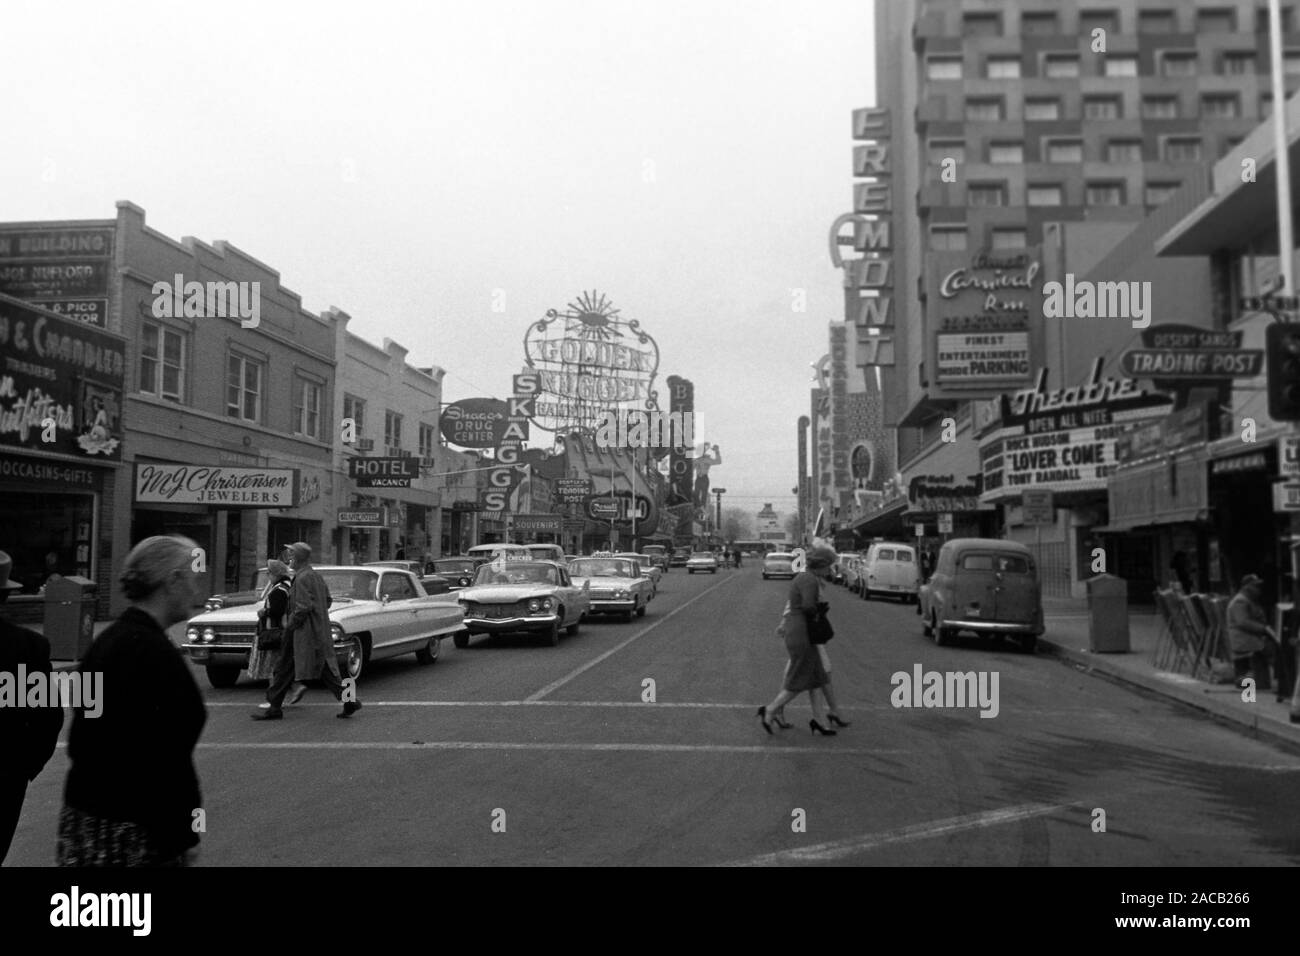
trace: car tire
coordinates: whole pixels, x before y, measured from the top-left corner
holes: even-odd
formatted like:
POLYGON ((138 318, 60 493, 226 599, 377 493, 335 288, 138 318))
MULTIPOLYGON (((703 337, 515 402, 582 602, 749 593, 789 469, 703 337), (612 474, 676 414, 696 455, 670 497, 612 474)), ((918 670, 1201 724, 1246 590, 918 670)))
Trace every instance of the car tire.
POLYGON ((365 644, 359 635, 350 635, 345 645, 345 653, 340 664, 340 675, 342 679, 358 680, 364 670, 366 662, 365 644))
POLYGON ((1021 653, 1031 655, 1036 654, 1037 644, 1037 637, 1032 635, 1027 637, 1023 637, 1018 640, 1018 646, 1021 653))
POLYGON ((626 611, 620 613, 619 617, 622 622, 629 623, 633 620, 635 613, 634 611, 626 611))
POLYGON ((585 615, 580 615, 577 620, 566 628, 565 633, 569 636, 573 636, 577 634, 585 615))
POLYGON ((637 608, 635 613, 637 617, 644 617, 646 613, 646 606, 647 605, 643 604, 637 608))
POLYGON ((453 642, 455 647, 459 649, 463 649, 467 647, 471 636, 468 631, 460 631, 453 635, 453 642))
POLYGON ((688 573, 693 575, 695 573, 694 569, 688 569, 688 573))
POLYGON ((422 665, 430 665, 435 664, 439 656, 441 641, 440 636, 431 636, 426 646, 416 652, 416 659, 422 665))
POLYGON ((937 620, 932 623, 934 644, 938 647, 951 646, 955 644, 955 630, 938 625, 937 620))
POLYGON ((714 569, 710 569, 710 573, 717 573, 717 569, 715 567, 714 569))
POLYGON ((237 683, 242 667, 237 665, 221 664, 207 664, 206 670, 209 681, 214 688, 223 689, 233 687, 237 683))
POLYGON ((765 573, 762 574, 762 579, 764 580, 768 580, 768 575, 765 573))
POLYGON ((546 634, 547 641, 550 646, 558 646, 560 642, 561 622, 563 618, 563 608, 560 608, 555 619, 546 634))

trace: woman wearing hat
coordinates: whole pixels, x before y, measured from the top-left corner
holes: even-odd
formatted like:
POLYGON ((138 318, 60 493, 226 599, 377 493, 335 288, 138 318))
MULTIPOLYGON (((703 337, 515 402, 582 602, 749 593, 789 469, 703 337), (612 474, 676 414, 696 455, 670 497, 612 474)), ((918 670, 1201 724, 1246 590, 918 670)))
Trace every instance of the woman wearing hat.
POLYGON ((180 866, 190 863, 197 851, 198 835, 192 828, 194 811, 203 805, 192 754, 207 718, 203 698, 186 662, 165 631, 203 608, 202 578, 192 567, 201 550, 192 540, 178 536, 154 536, 141 541, 128 553, 119 582, 131 605, 93 641, 81 663, 80 672, 102 674, 102 713, 88 716, 85 707, 75 708, 68 743, 69 768, 58 829, 57 862, 64 867, 180 866))
MULTIPOLYGON (((807 570, 797 574, 791 582, 788 601, 783 612, 783 637, 789 657, 782 689, 770 704, 758 709, 758 715, 765 731, 773 733, 768 719, 783 727, 791 726, 780 717, 784 705, 803 691, 808 691, 813 714, 810 727, 814 734, 835 735, 835 731, 822 725, 821 710, 816 691, 825 687, 829 679, 819 649, 809 640, 809 623, 817 617, 822 603, 822 581, 828 577, 836 556, 831 548, 819 544, 809 551, 806 560, 807 570)), ((831 722, 844 726, 848 725, 832 713, 831 722)))
MULTIPOLYGON (((292 581, 288 566, 280 560, 270 559, 267 563, 269 581, 261 596, 263 605, 259 616, 267 628, 282 628, 284 624, 284 615, 288 608, 292 581)), ((272 679, 282 650, 259 650, 255 638, 249 659, 248 672, 251 679, 272 679)))

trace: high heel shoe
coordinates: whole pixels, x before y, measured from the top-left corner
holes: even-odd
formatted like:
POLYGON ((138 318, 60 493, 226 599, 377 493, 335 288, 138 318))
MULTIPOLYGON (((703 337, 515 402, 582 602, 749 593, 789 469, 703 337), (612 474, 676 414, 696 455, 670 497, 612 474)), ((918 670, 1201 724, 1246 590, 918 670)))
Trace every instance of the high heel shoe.
POLYGON ((773 735, 773 731, 768 721, 766 714, 766 706, 762 706, 758 709, 757 714, 764 729, 769 735, 773 735))
POLYGON ((836 731, 825 728, 814 719, 810 720, 810 727, 813 734, 815 735, 819 733, 823 735, 830 736, 838 735, 836 731))
POLYGON ((851 726, 851 722, 843 721, 841 718, 834 714, 828 713, 827 716, 828 723, 835 726, 843 727, 847 727, 851 726))
POLYGON ((775 711, 771 714, 770 718, 772 722, 782 729, 789 729, 793 727, 792 723, 785 720, 779 711, 775 711))

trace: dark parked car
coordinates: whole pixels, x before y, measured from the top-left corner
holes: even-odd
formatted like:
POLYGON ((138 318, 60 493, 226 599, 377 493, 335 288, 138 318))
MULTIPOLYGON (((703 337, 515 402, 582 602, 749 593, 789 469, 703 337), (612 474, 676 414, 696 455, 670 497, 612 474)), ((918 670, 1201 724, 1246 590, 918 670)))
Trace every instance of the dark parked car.
POLYGON ((923 633, 932 637, 937 646, 952 643, 960 630, 978 634, 1011 638, 1027 653, 1032 653, 1044 628, 1040 585, 1032 553, 1025 545, 1001 539, 962 538, 948 541, 941 549, 932 578, 920 588, 918 609, 923 621, 923 633))
POLYGON ((254 587, 250 590, 237 591, 211 595, 205 602, 204 611, 210 611, 230 607, 244 606, 258 602, 269 580, 269 573, 267 568, 263 567, 256 572, 254 587))
POLYGON ((425 574, 443 579, 451 590, 457 590, 471 585, 476 570, 483 562, 474 558, 466 557, 436 558, 425 567, 425 574))

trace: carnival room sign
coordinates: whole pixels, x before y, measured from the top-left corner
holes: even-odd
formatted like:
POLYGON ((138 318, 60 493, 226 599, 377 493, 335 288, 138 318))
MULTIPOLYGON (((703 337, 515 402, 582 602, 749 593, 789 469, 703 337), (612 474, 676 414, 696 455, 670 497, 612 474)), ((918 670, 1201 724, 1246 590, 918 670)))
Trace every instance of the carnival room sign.
POLYGON ((262 469, 198 466, 182 464, 157 464, 136 462, 134 479, 134 503, 197 504, 222 507, 289 508, 296 506, 295 493, 299 486, 298 469, 262 469))
POLYGON ((0 447, 34 449, 89 460, 117 461, 121 459, 121 420, 126 341, 120 336, 36 308, 6 295, 0 295, 0 447))
POLYGON ((966 393, 1005 388, 1007 384, 1030 381, 1034 360, 1031 315, 1041 315, 1042 299, 1039 256, 1037 247, 1015 255, 982 253, 972 257, 965 253, 933 253, 927 265, 927 319, 930 323, 930 364, 938 387, 966 393))

